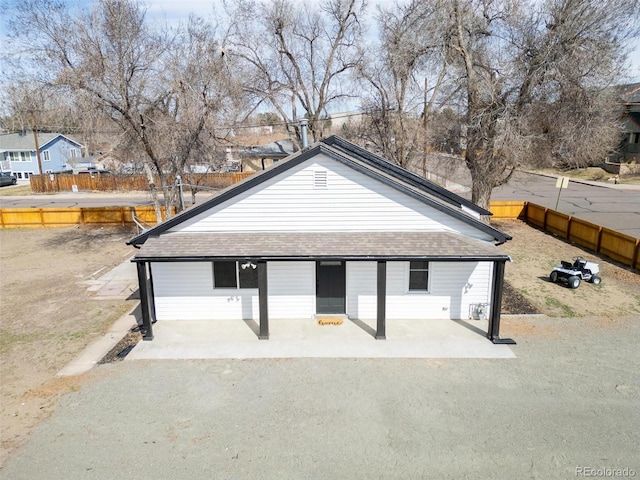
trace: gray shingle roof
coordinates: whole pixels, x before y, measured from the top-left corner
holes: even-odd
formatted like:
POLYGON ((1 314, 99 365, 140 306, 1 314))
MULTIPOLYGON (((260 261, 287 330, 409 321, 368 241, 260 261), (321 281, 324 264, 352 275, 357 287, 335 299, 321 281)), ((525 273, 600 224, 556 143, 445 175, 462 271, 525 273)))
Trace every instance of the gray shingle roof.
MULTIPOLYGON (((30 130, 24 135, 17 133, 0 135, 0 150, 15 151, 35 151, 34 137, 32 132, 30 130)), ((40 147, 44 146, 52 140, 59 136, 62 136, 75 143, 81 146, 80 143, 66 136, 59 133, 54 133, 38 132, 38 142, 40 147)))
POLYGON ((164 260, 204 260, 218 258, 261 258, 270 260, 287 259, 298 259, 337 258, 365 260, 370 259, 407 259, 416 258, 450 260, 508 259, 507 255, 491 243, 449 232, 283 232, 228 233, 169 233, 149 238, 135 257, 133 261, 164 260))

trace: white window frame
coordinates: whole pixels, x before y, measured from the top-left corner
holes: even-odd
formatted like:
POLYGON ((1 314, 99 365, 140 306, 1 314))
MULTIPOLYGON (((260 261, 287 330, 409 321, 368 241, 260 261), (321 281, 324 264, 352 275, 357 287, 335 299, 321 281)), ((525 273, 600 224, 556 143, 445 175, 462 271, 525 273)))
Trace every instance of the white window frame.
POLYGON ((31 162, 31 152, 27 151, 22 151, 24 152, 20 152, 21 161, 26 162, 31 162))
POLYGON ((51 161, 50 151, 49 150, 45 150, 41 152, 42 154, 42 161, 51 161))
POLYGON ((74 158, 79 158, 79 149, 75 148, 76 147, 71 147, 70 150, 70 158, 76 159, 74 158))
MULTIPOLYGON (((412 295, 419 294, 428 294, 431 292, 432 268, 433 262, 425 260, 415 260, 418 261, 427 261, 427 268, 426 270, 428 274, 427 281, 427 289, 410 289, 411 265, 411 261, 406 261, 406 279, 405 283, 406 287, 406 292, 412 295)), ((425 269, 413 269, 416 271, 425 271, 425 269)))

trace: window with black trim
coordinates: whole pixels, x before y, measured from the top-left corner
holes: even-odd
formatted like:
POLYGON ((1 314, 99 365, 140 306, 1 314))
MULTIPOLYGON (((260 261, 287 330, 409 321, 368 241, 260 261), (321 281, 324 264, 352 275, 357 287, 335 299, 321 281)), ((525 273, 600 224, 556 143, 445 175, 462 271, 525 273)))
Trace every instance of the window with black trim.
POLYGON ((239 288, 258 288, 258 280, 257 265, 249 261, 244 262, 238 262, 239 282, 239 288))
POLYGON ((429 281, 429 261, 410 261, 409 276, 409 291, 428 291, 429 281))
POLYGON ((213 261, 213 288, 239 288, 243 289, 248 288, 258 288, 258 283, 257 264, 250 261, 213 261))

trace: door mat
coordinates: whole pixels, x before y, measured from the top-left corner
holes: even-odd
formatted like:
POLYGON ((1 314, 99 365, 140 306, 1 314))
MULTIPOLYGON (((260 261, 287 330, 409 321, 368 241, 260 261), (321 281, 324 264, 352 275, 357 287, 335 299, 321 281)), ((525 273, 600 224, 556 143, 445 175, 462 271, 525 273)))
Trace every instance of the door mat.
POLYGON ((342 325, 343 321, 343 317, 317 317, 317 321, 318 325, 324 326, 325 325, 342 325))

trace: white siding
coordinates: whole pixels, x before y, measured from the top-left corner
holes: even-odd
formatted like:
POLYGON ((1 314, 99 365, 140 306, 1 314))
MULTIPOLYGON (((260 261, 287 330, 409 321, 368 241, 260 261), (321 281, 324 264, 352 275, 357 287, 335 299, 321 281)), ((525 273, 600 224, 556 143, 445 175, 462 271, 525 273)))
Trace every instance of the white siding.
POLYGON ((212 263, 208 262, 177 262, 165 263, 151 263, 157 320, 193 320, 216 319, 259 319, 257 289, 213 289, 212 263))
POLYGON ((369 319, 376 318, 377 314, 377 262, 346 262, 347 309, 346 312, 350 318, 361 319, 369 319))
POLYGON ((389 262, 387 269, 387 301, 386 310, 388 319, 435 319, 440 318, 465 319, 469 317, 469 304, 489 303, 492 266, 492 262, 430 262, 430 270, 429 274, 430 292, 408 292, 408 262, 389 262))
POLYGON ((274 319, 283 318, 311 318, 315 313, 315 262, 310 261, 306 262, 267 262, 268 288, 268 301, 269 317, 274 319))
MULTIPOLYGON (((492 280, 492 262, 430 262, 430 291, 426 293, 408 292, 408 262, 387 262, 387 319, 465 319, 469 317, 471 305, 489 303, 492 280)), ((152 263, 152 269, 157 320, 259 319, 258 289, 214 289, 212 282, 212 264, 208 262, 173 262, 169 263, 152 263)), ((269 318, 292 318, 309 319, 315 314, 315 261, 300 262, 267 262, 269 318)), ((377 313, 376 280, 377 271, 376 262, 346 262, 347 313, 351 318, 374 319, 377 313)))
MULTIPOLYGON (((157 319, 162 320, 239 319, 259 319, 258 289, 213 289, 212 263, 208 262, 173 262, 171 263, 153 263, 152 267, 157 319)), ((268 282, 268 309, 270 318, 310 318, 315 312, 315 262, 269 262, 267 266, 268 282)))
POLYGON ((313 159, 296 166, 233 198, 171 229, 175 232, 297 231, 451 231, 463 233, 479 239, 492 240, 490 236, 461 221, 324 155, 319 155, 313 159), (317 171, 327 172, 326 188, 314 188, 317 171))

